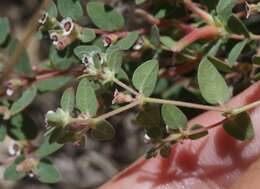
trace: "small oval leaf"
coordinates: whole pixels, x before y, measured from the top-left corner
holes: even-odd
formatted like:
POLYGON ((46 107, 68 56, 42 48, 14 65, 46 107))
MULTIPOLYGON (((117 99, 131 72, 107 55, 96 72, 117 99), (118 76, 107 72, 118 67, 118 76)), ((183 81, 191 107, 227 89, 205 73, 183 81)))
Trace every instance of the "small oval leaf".
POLYGON ((83 113, 89 113, 91 117, 92 116, 96 115, 97 109, 97 101, 94 88, 93 88, 91 83, 85 78, 81 80, 78 86, 76 94, 76 105, 79 110, 83 113))
POLYGON ((25 91, 24 91, 22 95, 17 101, 12 104, 10 111, 12 115, 16 114, 23 110, 24 109, 29 105, 31 104, 35 97, 37 93, 37 90, 35 86, 33 86, 31 87, 25 91))
POLYGON ((49 160, 43 159, 38 164, 36 169, 36 173, 38 180, 42 182, 43 183, 57 183, 59 181, 60 177, 59 172, 57 170, 52 164, 49 160))
POLYGON ((81 5, 81 2, 77 0, 58 0, 57 2, 58 10, 61 15, 61 16, 65 17, 69 17, 73 19, 73 20, 77 20, 81 18, 83 15, 83 9, 81 5))
POLYGON ((133 75, 132 82, 136 89, 137 89, 146 96, 150 96, 152 94, 156 84, 158 76, 159 68, 158 61, 154 59, 147 61, 140 65, 135 71, 133 75))
POLYGON ((254 130, 253 125, 250 118, 249 114, 247 112, 243 112, 233 117, 232 117, 227 121, 229 122, 224 123, 223 127, 226 132, 231 136, 239 140, 248 140, 253 138, 254 136, 254 130))
POLYGON ((187 122, 188 122, 187 118, 183 112, 177 107, 173 105, 164 104, 161 109, 161 113, 165 124, 169 126, 169 128, 174 129, 186 128, 187 126, 187 122))
POLYGON ((92 136, 97 139, 101 141, 105 141, 113 139, 115 135, 115 131, 113 127, 110 123, 105 120, 103 120, 99 122, 94 126, 96 127, 91 130, 91 132, 92 136))
POLYGON ((89 2, 87 5, 87 11, 89 16, 91 20, 95 25, 101 29, 108 31, 114 31, 119 29, 123 27, 124 25, 124 19, 122 15, 108 6, 101 2, 95 2, 89 2))
POLYGON ((207 102, 211 104, 220 104, 225 102, 230 99, 230 92, 228 87, 223 77, 222 76, 212 64, 209 60, 206 59, 200 63, 198 70, 198 81, 200 90, 202 95, 207 102))
POLYGON ((250 36, 250 34, 247 28, 244 24, 237 16, 233 15, 231 15, 228 20, 227 24, 229 29, 232 33, 244 35, 247 38, 251 37, 250 36))
POLYGON ((244 48, 248 42, 247 40, 244 40, 240 42, 235 45, 230 52, 228 56, 228 62, 230 65, 234 65, 236 62, 236 61, 244 48))
POLYGON ((73 111, 75 102, 75 95, 74 90, 71 86, 70 88, 66 89, 63 94, 61 100, 60 104, 62 109, 65 111, 66 111, 70 113, 73 111))

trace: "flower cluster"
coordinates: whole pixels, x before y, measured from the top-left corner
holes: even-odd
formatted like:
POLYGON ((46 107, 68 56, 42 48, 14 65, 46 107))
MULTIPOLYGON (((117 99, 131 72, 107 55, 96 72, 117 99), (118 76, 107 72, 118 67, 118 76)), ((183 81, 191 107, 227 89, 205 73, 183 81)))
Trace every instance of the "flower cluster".
POLYGON ((44 12, 46 13, 43 13, 41 18, 37 21, 40 25, 40 30, 43 31, 48 31, 50 39, 51 39, 53 44, 58 50, 62 50, 77 39, 78 36, 76 28, 77 27, 76 25, 71 18, 65 18, 59 22, 56 19, 56 18, 48 16, 48 13, 44 12))

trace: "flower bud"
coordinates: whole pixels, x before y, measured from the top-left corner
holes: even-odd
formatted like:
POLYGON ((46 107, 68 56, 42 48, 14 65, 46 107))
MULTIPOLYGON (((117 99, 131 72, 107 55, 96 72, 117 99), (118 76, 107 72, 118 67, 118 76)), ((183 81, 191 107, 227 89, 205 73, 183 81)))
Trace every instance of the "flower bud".
POLYGON ((70 116, 68 112, 64 112, 62 109, 58 108, 56 112, 52 111, 48 111, 46 115, 46 122, 49 126, 56 127, 64 127, 69 124, 70 116))
POLYGON ((133 101, 133 97, 131 95, 125 94, 120 92, 116 89, 114 93, 114 97, 112 101, 112 104, 120 104, 133 101))
POLYGON ((108 35, 104 35, 102 40, 104 47, 106 47, 110 46, 110 45, 118 40, 118 36, 114 34, 110 34, 108 35))

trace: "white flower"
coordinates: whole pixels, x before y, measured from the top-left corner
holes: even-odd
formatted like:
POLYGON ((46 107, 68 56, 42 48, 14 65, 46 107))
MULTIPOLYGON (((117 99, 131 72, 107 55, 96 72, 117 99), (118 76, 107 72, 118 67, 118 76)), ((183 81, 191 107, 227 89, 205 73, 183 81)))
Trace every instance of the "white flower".
POLYGON ((107 36, 103 36, 102 42, 105 48, 106 47, 107 47, 112 44, 112 40, 111 37, 107 36))
POLYGON ((86 54, 85 54, 82 59, 82 62, 86 67, 89 66, 89 65, 94 63, 93 57, 86 54))
POLYGON ((6 91, 6 95, 8 96, 12 96, 14 92, 12 89, 8 88, 6 91))
POLYGON ((44 25, 46 22, 48 18, 48 13, 47 12, 43 12, 41 16, 42 17, 38 19, 38 23, 42 25, 44 25))
POLYGON ((16 156, 20 155, 21 151, 20 153, 20 148, 18 143, 12 140, 9 145, 8 150, 9 155, 12 156, 16 156))
POLYGON ((134 50, 139 50, 143 47, 144 43, 144 42, 143 38, 139 38, 136 42, 134 46, 133 47, 134 50))
POLYGON ((144 136, 144 142, 146 143, 150 143, 151 142, 151 138, 146 134, 144 136))
POLYGON ((63 36, 69 36, 73 30, 74 28, 74 24, 72 19, 70 18, 66 18, 62 20, 60 24, 61 29, 62 27, 63 32, 63 36))

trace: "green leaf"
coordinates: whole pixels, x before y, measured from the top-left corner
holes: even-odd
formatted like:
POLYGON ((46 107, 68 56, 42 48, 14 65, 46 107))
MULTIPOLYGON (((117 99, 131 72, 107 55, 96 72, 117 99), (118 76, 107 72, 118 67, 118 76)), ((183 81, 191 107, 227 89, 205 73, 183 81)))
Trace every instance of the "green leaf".
POLYGON ((11 114, 13 115, 18 113, 24 109, 29 105, 30 105, 36 96, 37 92, 37 90, 35 86, 34 85, 32 86, 25 91, 23 93, 21 97, 13 103, 10 109, 11 114))
POLYGON ((254 77, 254 78, 256 81, 260 80, 260 73, 257 73, 254 77))
POLYGON ((83 43, 87 43, 92 41, 96 38, 96 34, 95 34, 94 30, 90 29, 83 29, 82 34, 81 32, 80 38, 83 43))
POLYGON ((4 17, 0 17, 0 45, 4 43, 6 40, 10 32, 10 29, 9 22, 8 18, 4 17))
POLYGON ((156 157, 157 153, 157 152, 155 147, 150 147, 152 148, 147 149, 145 153, 145 158, 148 159, 155 157, 156 157))
POLYGON ((170 49, 175 45, 176 41, 174 41, 171 37, 167 36, 162 36, 160 37, 160 41, 166 48, 170 49))
MULTIPOLYGON (((187 137, 191 138, 189 139, 196 140, 203 137, 208 135, 208 131, 203 131, 201 132, 196 134, 192 134, 187 137)), ((191 132, 198 129, 205 128, 201 125, 197 124, 193 125, 192 125, 190 129, 191 132)))
POLYGON ((243 112, 233 117, 229 118, 228 122, 224 123, 223 127, 226 132, 231 136, 239 140, 248 140, 253 138, 254 136, 254 130, 253 125, 250 118, 249 114, 247 112, 243 112))
POLYGON ((138 32, 130 32, 127 36, 121 39, 117 42, 117 44, 120 48, 122 50, 127 50, 131 48, 135 43, 137 40, 139 36, 138 32))
POLYGON ((91 131, 92 136, 97 139, 101 141, 104 141, 113 139, 115 135, 115 131, 113 127, 110 123, 105 120, 101 120, 103 121, 98 122, 95 127, 91 131))
POLYGON ((56 76, 58 77, 49 78, 51 79, 41 80, 36 83, 36 86, 40 92, 43 92, 54 91, 64 86, 70 81, 71 81, 72 77, 70 76, 56 76))
POLYGON ((78 46, 74 49, 74 53, 81 61, 83 57, 87 54, 91 54, 93 52, 101 52, 101 49, 99 47, 90 45, 86 45, 82 46, 78 46))
POLYGON ((59 108, 57 108, 56 112, 50 111, 48 111, 45 117, 46 118, 46 122, 47 122, 49 126, 56 127, 60 127, 64 128, 65 127, 69 124, 71 118, 69 112, 65 112, 63 109, 59 108))
POLYGON ((146 96, 150 96, 152 94, 156 84, 158 76, 159 68, 158 61, 154 59, 147 61, 140 65, 135 71, 133 75, 132 82, 136 89, 137 89, 146 96))
POLYGON ((43 158, 48 156, 59 150, 59 149, 63 147, 63 144, 54 143, 50 143, 49 141, 49 137, 44 137, 44 140, 40 147, 35 151, 35 155, 39 158, 43 158))
POLYGON ((57 17, 58 13, 56 4, 52 1, 54 0, 51 0, 51 2, 48 9, 47 10, 48 16, 53 17, 57 17))
POLYGON ((160 150, 160 155, 165 158, 169 157, 171 154, 171 146, 169 145, 164 145, 160 150))
POLYGON ((71 87, 67 89, 66 89, 63 94, 61 100, 60 104, 62 109, 67 112, 72 113, 73 109, 74 109, 75 99, 74 89, 71 87))
POLYGON ((78 86, 76 94, 76 105, 79 110, 83 113, 88 113, 92 116, 96 115, 97 109, 97 100, 96 98, 95 91, 91 84, 88 80, 84 78, 84 79, 81 80, 78 86))
POLYGON ((206 59, 200 63, 198 70, 198 82, 201 93, 204 98, 208 103, 213 104, 220 104, 225 102, 230 99, 231 94, 230 93, 229 89, 223 77, 222 76, 212 64, 210 61, 206 59))
POLYGON ((154 24, 151 28, 150 39, 152 44, 156 46, 159 46, 160 44, 160 37, 159 28, 155 25, 154 24))
POLYGON ((216 11, 221 20, 225 23, 226 23, 228 18, 232 15, 232 10, 236 3, 236 0, 219 0, 218 4, 216 8, 216 11))
POLYGON ((16 169, 17 165, 18 165, 25 159, 24 156, 20 156, 18 157, 17 157, 13 164, 10 165, 10 166, 5 169, 4 176, 5 179, 15 181, 19 180, 26 176, 26 173, 24 172, 18 172, 16 169))
POLYGON ((213 56, 208 56, 208 59, 218 70, 223 72, 227 72, 227 73, 232 71, 232 69, 230 65, 228 65, 223 61, 213 56))
POLYGON ((79 20, 83 15, 83 10, 80 1, 72 0, 58 0, 57 3, 58 9, 61 16, 65 17, 69 17, 73 19, 74 20, 79 20))
POLYGON ((143 3, 148 0, 135 0, 135 4, 138 5, 143 3))
POLYGON ((228 62, 230 65, 234 65, 236 62, 236 61, 244 48, 246 45, 248 41, 246 40, 244 40, 238 43, 234 46, 229 54, 228 58, 228 62))
POLYGON ((161 119, 159 106, 154 104, 145 104, 142 111, 138 113, 136 120, 138 124, 139 125, 145 128, 146 134, 153 139, 158 139, 163 137, 163 130, 161 124, 161 119))
POLYGON ((38 128, 36 124, 32 118, 26 114, 25 113, 21 114, 17 114, 11 118, 10 123, 11 124, 8 128, 7 127, 9 136, 10 136, 16 140, 23 140, 28 139, 32 140, 32 139, 36 138, 38 132, 38 128))
POLYGON ((247 28, 244 24, 237 16, 233 15, 232 14, 228 20, 228 23, 227 23, 229 30, 233 33, 240 35, 240 34, 245 36, 247 38, 251 37, 250 36, 249 32, 247 28))
POLYGON ((119 72, 121 67, 122 67, 123 59, 123 55, 122 51, 119 51, 115 50, 113 51, 108 55, 108 59, 107 63, 110 70, 114 72, 115 74, 119 72))
POLYGON ((52 164, 49 160, 44 159, 39 162, 36 169, 36 173, 38 180, 42 182, 43 183, 56 183, 60 180, 60 176, 58 171, 57 170, 52 164))
POLYGON ((57 50, 53 45, 50 47, 49 54, 49 59, 50 61, 46 67, 50 69, 56 69, 65 70, 69 68, 72 64, 74 60, 73 59, 71 55, 71 54, 70 50, 66 49, 62 51, 57 50))
POLYGON ((0 125, 0 142, 1 142, 5 139, 7 131, 6 127, 2 122, 0 125))
POLYGON ((177 107, 173 105, 164 104, 161 109, 161 113, 165 124, 169 126, 169 128, 174 129, 186 128, 187 126, 187 122, 188 122, 187 118, 183 112, 177 107))
POLYGON ((109 7, 101 2, 95 2, 89 2, 87 5, 87 11, 89 16, 91 20, 95 25, 101 29, 108 31, 114 31, 119 29, 123 27, 124 25, 124 19, 122 15, 109 7))
POLYGON ((256 55, 254 55, 252 59, 252 63, 256 65, 260 65, 260 56, 256 55))

